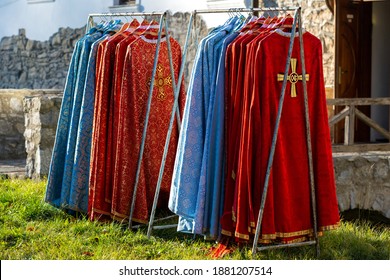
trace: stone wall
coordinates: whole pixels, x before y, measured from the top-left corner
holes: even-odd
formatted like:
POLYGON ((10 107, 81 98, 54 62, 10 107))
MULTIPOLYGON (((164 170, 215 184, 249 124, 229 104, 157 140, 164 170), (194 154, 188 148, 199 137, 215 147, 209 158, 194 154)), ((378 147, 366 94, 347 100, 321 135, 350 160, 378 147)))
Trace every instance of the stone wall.
MULTIPOLYGON (((63 89, 69 64, 75 43, 85 32, 85 26, 77 29, 65 28, 60 28, 58 32, 52 35, 48 41, 41 42, 26 38, 25 29, 20 29, 19 34, 1 39, 0 44, 0 88, 9 88, 50 89, 63 89)), ((333 15, 326 5, 326 1, 311 0, 307 1, 302 1, 303 24, 306 29, 322 40, 324 53, 323 57, 324 67, 325 84, 333 86, 334 80, 334 48, 335 44, 334 27, 334 19, 333 15)), ((190 13, 176 13, 169 18, 169 28, 172 33, 174 38, 178 40, 182 47, 184 46, 190 13)), ((188 81, 196 51, 196 45, 193 35, 190 40, 185 71, 186 82, 188 81)), ((207 34, 207 27, 200 17, 197 17, 197 32, 200 38, 207 34)), ((277 2, 280 7, 291 5, 291 1, 286 0, 282 0, 277 2)))
POLYGON ((26 96, 24 100, 25 132, 24 130, 25 143, 25 147, 27 155, 26 160, 26 168, 27 176, 31 178, 36 178, 48 174, 54 143, 59 113, 60 111, 62 99, 62 92, 60 91, 51 90, 38 93, 31 96, 26 96))
POLYGON ((49 40, 44 42, 27 39, 24 29, 20 29, 18 35, 2 38, 0 42, 0 88, 11 88, 20 89, 24 88, 33 89, 63 89, 65 82, 68 68, 76 41, 85 33, 85 28, 74 29, 68 28, 60 28, 58 32, 52 35, 49 40))
MULTIPOLYGON (((184 73, 185 85, 188 86, 193 64, 195 57, 199 41, 208 34, 208 30, 206 25, 203 19, 198 15, 194 20, 188 43, 184 73)), ((186 13, 178 12, 168 17, 168 26, 171 36, 178 41, 181 47, 183 53, 186 40, 188 27, 190 19, 191 14, 187 12, 186 13)), ((151 18, 148 19, 151 20, 151 18)))
POLYGON ((31 92, 24 90, 4 90, 0 89, 0 160, 19 159, 26 158, 24 135, 24 121, 23 100, 26 95, 30 95, 31 92))

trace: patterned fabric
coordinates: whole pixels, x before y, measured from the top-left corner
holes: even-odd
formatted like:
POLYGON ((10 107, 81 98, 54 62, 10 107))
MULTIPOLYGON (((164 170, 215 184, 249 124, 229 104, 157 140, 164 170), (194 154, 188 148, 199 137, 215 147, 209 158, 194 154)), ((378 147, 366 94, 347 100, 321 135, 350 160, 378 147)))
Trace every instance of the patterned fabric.
POLYGON ((75 91, 73 97, 73 106, 70 121, 69 131, 67 143, 67 148, 65 160, 63 184, 62 187, 62 195, 63 203, 68 208, 77 211, 82 210, 75 205, 70 204, 70 199, 72 187, 74 191, 78 192, 78 187, 71 185, 73 170, 78 171, 76 166, 74 165, 75 161, 75 152, 77 140, 77 136, 79 129, 79 124, 81 108, 86 78, 87 69, 92 43, 102 36, 102 32, 97 32, 92 35, 88 35, 84 41, 83 44, 80 56, 80 60, 75 91))
MULTIPOLYGON (((154 58, 157 43, 156 36, 143 35, 128 47, 125 62, 122 86, 122 95, 120 104, 119 133, 117 143, 117 161, 121 163, 116 165, 117 169, 118 186, 116 198, 116 207, 112 211, 116 219, 126 219, 129 215, 132 200, 140 148, 144 126, 149 89, 147 85, 151 84, 154 58)), ((143 223, 147 223, 154 198, 154 194, 157 183, 171 112, 173 106, 174 98, 168 58, 167 42, 163 39, 160 46, 156 75, 154 79, 154 87, 148 126, 148 130, 137 189, 136 206, 132 220, 143 223)), ((175 121, 172 133, 164 171, 159 199, 159 207, 167 207, 171 183, 171 179, 178 137, 177 125, 175 121)), ((172 38, 170 39, 175 77, 176 82, 181 62, 181 54, 180 45, 172 38)), ((179 99, 179 107, 183 107, 185 100, 184 87, 181 87, 179 99)))
POLYGON ((210 129, 210 138, 208 146, 209 155, 207 163, 209 170, 207 173, 206 188, 206 196, 204 222, 204 234, 212 239, 217 239, 220 235, 221 230, 220 223, 220 218, 223 209, 224 191, 225 147, 225 113, 225 93, 224 89, 225 85, 225 58, 227 46, 238 36, 238 33, 233 33, 226 37, 221 45, 216 82, 216 86, 214 102, 209 106, 212 108, 209 125, 210 129))
POLYGON ((117 150, 121 143, 119 140, 119 134, 123 126, 120 122, 123 107, 125 103, 122 104, 122 98, 128 94, 124 91, 122 91, 122 84, 124 73, 124 69, 126 56, 128 47, 144 33, 149 24, 145 19, 138 28, 129 36, 117 44, 116 53, 115 70, 113 100, 113 146, 112 155, 113 159, 112 162, 113 178, 112 185, 113 183, 111 201, 112 199, 111 212, 114 217, 115 217, 120 199, 121 193, 121 187, 119 173, 114 171, 119 169, 122 163, 119 159, 120 155, 118 155, 117 150))
POLYGON ((102 214, 110 217, 111 209, 111 198, 107 196, 112 193, 111 155, 112 135, 112 129, 110 132, 110 120, 111 122, 110 111, 111 107, 110 103, 112 99, 115 56, 116 47, 118 43, 124 39, 132 33, 130 30, 124 30, 106 39, 101 49, 100 74, 97 77, 97 85, 95 93, 99 101, 95 106, 97 110, 93 125, 94 129, 93 139, 94 145, 98 150, 91 158, 91 173, 95 175, 90 178, 90 187, 93 194, 89 199, 92 209, 89 214, 91 219, 98 219, 102 214))
POLYGON ((102 36, 104 32, 112 32, 116 30, 118 22, 114 22, 108 25, 99 25, 93 28, 83 37, 76 43, 69 68, 58 122, 56 135, 48 177, 48 183, 46 189, 45 201, 52 204, 57 207, 67 210, 72 213, 77 212, 87 213, 88 186, 89 162, 89 154, 88 141, 90 141, 88 134, 88 128, 91 124, 89 115, 94 113, 89 111, 94 107, 85 103, 91 100, 84 97, 90 94, 89 88, 94 82, 94 70, 93 61, 95 54, 95 47, 92 47, 102 36), (86 129, 83 136, 83 131, 79 128, 86 129))
POLYGON ((80 118, 78 127, 76 145, 74 165, 72 176, 69 206, 70 205, 75 210, 83 213, 87 213, 88 209, 89 178, 90 166, 91 141, 94 110, 94 103, 96 62, 96 58, 98 46, 102 40, 106 39, 107 35, 105 35, 93 43, 88 63, 86 78, 82 100, 80 114, 80 118))
MULTIPOLYGON (((178 231, 209 235, 208 229, 204 229, 204 220, 208 221, 210 217, 205 218, 206 188, 208 193, 212 193, 211 186, 207 185, 208 175, 212 176, 214 166, 211 166, 209 161, 213 159, 209 157, 210 141, 210 133, 212 133, 212 122, 215 99, 215 83, 219 58, 217 53, 220 53, 220 48, 224 39, 234 28, 235 19, 231 19, 226 24, 213 30, 208 36, 201 40, 197 53, 187 95, 187 99, 185 108, 176 158, 169 204, 170 210, 179 215, 179 220, 178 231)), ((218 139, 216 142, 223 143, 223 139, 218 139)), ((207 208, 207 216, 210 210, 207 208)), ((219 151, 217 146, 215 152, 219 151)), ((208 194, 207 199, 211 199, 208 194)))
POLYGON ((100 37, 102 33, 92 29, 91 34, 87 34, 76 43, 69 68, 62 102, 59 117, 54 147, 48 177, 48 183, 46 189, 45 200, 58 208, 73 209, 69 203, 70 195, 70 180, 72 175, 74 151, 74 144, 76 136, 82 96, 90 48, 92 43, 100 37))

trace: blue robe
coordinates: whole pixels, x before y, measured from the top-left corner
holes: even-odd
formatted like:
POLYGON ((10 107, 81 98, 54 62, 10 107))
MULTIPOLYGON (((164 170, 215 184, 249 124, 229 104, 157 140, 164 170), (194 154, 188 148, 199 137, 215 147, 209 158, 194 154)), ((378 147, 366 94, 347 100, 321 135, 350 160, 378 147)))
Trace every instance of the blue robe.
MULTIPOLYGON (((70 204, 70 197, 74 195, 71 192, 72 188, 71 184, 72 180, 72 176, 74 169, 81 166, 75 166, 75 154, 79 124, 82 99, 83 101, 84 88, 86 84, 86 77, 91 48, 93 43, 102 36, 102 32, 97 32, 91 35, 87 35, 85 40, 84 40, 80 56, 80 62, 75 91, 73 97, 73 105, 71 118, 68 137, 66 156, 65 159, 64 174, 61 198, 62 196, 62 207, 77 211, 81 211, 78 207, 70 204)), ((77 187, 72 190, 78 191, 77 187)))
POLYGON ((61 199, 64 170, 65 156, 66 158, 67 142, 71 115, 71 111, 73 106, 73 96, 76 85, 76 81, 78 70, 81 51, 83 42, 87 38, 85 36, 76 42, 72 56, 68 72, 60 111, 58 121, 55 140, 49 169, 47 186, 46 188, 45 201, 56 207, 60 208, 62 204, 62 199, 61 199))
MULTIPOLYGON (((230 19, 226 24, 213 30, 208 36, 201 40, 196 57, 188 91, 177 152, 171 190, 169 205, 170 210, 179 215, 179 220, 178 231, 200 234, 205 234, 204 224, 205 217, 205 209, 210 209, 206 204, 206 191, 210 192, 211 188, 208 185, 208 176, 217 171, 208 172, 210 168, 209 164, 211 124, 211 116, 214 109, 214 99, 216 87, 216 83, 217 69, 220 57, 217 55, 221 49, 222 43, 227 34, 234 29, 236 19, 230 19)), ((223 144, 223 138, 216 141, 222 141, 223 144)))
POLYGON ((76 146, 74 158, 74 165, 71 178, 71 188, 69 202, 69 208, 80 212, 87 213, 88 207, 89 177, 91 149, 91 143, 93 122, 95 94, 95 83, 96 61, 96 57, 99 43, 107 37, 107 34, 93 43, 89 57, 87 69, 85 85, 83 91, 77 135, 76 146))
POLYGON ((225 139, 224 123, 225 116, 224 112, 225 108, 225 93, 224 89, 225 85, 225 58, 227 46, 238 36, 238 33, 232 33, 226 37, 217 49, 219 56, 215 55, 219 59, 218 64, 214 97, 211 101, 210 107, 211 107, 208 126, 209 134, 208 148, 209 154, 206 165, 207 170, 206 179, 206 196, 204 220, 204 230, 208 238, 215 239, 219 237, 220 231, 220 217, 222 213, 223 205, 223 189, 224 183, 225 139))
POLYGON ((69 69, 58 121, 56 136, 53 151, 48 177, 48 181, 46 191, 45 201, 59 208, 80 211, 80 209, 70 206, 71 187, 71 183, 74 164, 74 158, 80 113, 80 109, 84 90, 88 62, 92 43, 102 36, 102 32, 97 29, 93 29, 77 42, 73 53, 69 69))

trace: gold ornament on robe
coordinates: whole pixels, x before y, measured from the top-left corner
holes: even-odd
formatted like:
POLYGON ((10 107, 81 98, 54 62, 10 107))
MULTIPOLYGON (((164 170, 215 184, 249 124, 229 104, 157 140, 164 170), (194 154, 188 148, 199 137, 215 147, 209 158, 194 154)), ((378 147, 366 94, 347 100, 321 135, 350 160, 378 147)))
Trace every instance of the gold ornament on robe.
MULTIPOLYGON (((300 75, 296 73, 297 63, 297 59, 295 58, 291 58, 291 65, 290 63, 291 68, 291 72, 287 79, 291 84, 291 97, 293 97, 293 98, 297 96, 296 91, 296 84, 298 81, 302 81, 303 77, 303 75, 300 75)), ((283 81, 284 79, 284 74, 277 74, 277 81, 283 81)), ((306 74, 305 76, 305 80, 308 81, 309 81, 309 74, 306 74)))
POLYGON ((171 86, 172 84, 172 80, 170 76, 164 77, 163 71, 163 67, 160 65, 158 65, 157 68, 157 78, 156 76, 155 84, 158 88, 158 94, 157 96, 158 100, 162 101, 166 99, 166 94, 164 90, 164 87, 167 86, 171 86))

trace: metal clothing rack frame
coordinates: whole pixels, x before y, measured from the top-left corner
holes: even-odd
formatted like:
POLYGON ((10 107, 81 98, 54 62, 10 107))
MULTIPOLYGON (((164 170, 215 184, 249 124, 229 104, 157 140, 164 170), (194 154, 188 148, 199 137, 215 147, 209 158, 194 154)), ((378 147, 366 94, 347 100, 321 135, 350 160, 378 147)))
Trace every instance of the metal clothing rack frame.
MULTIPOLYGON (((277 115, 268 162, 258 218, 252 249, 253 258, 258 251, 287 247, 295 247, 307 245, 316 245, 317 258, 320 252, 318 237, 316 202, 316 196, 314 180, 310 127, 307 90, 302 28, 302 14, 301 7, 287 7, 281 8, 274 7, 270 8, 249 8, 218 9, 204 10, 194 10, 191 14, 190 22, 188 26, 187 35, 177 85, 175 80, 169 40, 168 24, 167 20, 168 12, 158 13, 114 13, 90 14, 88 18, 87 30, 93 25, 93 17, 105 17, 150 16, 160 16, 159 31, 152 78, 156 72, 163 22, 165 19, 165 24, 169 58, 175 98, 165 144, 153 205, 149 220, 147 236, 150 237, 153 229, 173 228, 177 225, 152 226, 156 222, 175 217, 175 215, 156 220, 154 218, 161 186, 162 177, 164 170, 167 153, 173 125, 175 112, 178 110, 178 97, 184 70, 184 66, 190 33, 194 19, 197 14, 222 13, 242 13, 265 12, 285 12, 294 11, 294 20, 290 40, 288 55, 286 59, 285 72, 279 102, 277 115), (289 70, 296 31, 297 23, 298 29, 300 49, 300 55, 302 66, 302 79, 304 95, 305 114, 306 136, 308 151, 311 198, 313 221, 314 240, 289 244, 258 246, 258 242, 267 194, 270 174, 272 168, 279 127, 287 84, 287 79, 289 70)), ((151 82, 141 147, 138 160, 138 165, 129 219, 129 229, 138 228, 139 226, 132 226, 132 218, 134 211, 136 195, 146 136, 154 84, 154 78, 151 82)))
POLYGON ((270 8, 240 8, 234 9, 195 10, 193 14, 222 13, 242 13, 265 12, 285 12, 294 11, 294 21, 290 39, 290 43, 286 62, 283 82, 279 102, 277 115, 268 162, 260 207, 252 249, 252 256, 254 257, 257 251, 287 247, 295 247, 309 245, 316 245, 316 251, 317 257, 319 257, 320 251, 319 245, 317 223, 316 195, 314 179, 313 162, 311 141, 310 126, 306 77, 306 73, 304 55, 302 24, 302 11, 301 7, 287 7, 281 8, 274 7, 270 8), (305 115, 306 135, 308 158, 310 182, 311 205, 313 218, 313 224, 314 240, 289 244, 282 244, 262 246, 258 246, 258 242, 261 230, 262 221, 269 183, 270 173, 272 168, 275 150, 283 106, 287 83, 287 79, 289 70, 296 31, 297 23, 298 27, 300 50, 300 55, 302 67, 302 78, 304 95, 305 115))
MULTIPOLYGON (((159 54, 163 27, 163 23, 165 20, 165 28, 169 62, 173 89, 175 96, 175 103, 177 99, 176 95, 178 95, 183 74, 184 65, 187 48, 187 43, 185 48, 179 76, 178 84, 176 85, 170 41, 169 34, 168 21, 167 19, 169 14, 167 10, 164 12, 140 13, 101 13, 89 14, 87 22, 87 32, 93 27, 94 23, 93 18, 98 17, 106 19, 108 18, 129 17, 135 17, 158 16, 160 17, 159 24, 159 29, 155 52, 153 69, 152 74, 153 78, 156 74, 159 54)), ((131 229, 141 227, 139 226, 132 226, 132 218, 134 213, 139 177, 144 150, 150 113, 155 79, 151 79, 147 103, 145 120, 137 166, 136 179, 134 186, 129 216, 129 221, 128 228, 131 229)), ((153 210, 150 219, 151 223, 164 220, 171 217, 162 218, 158 220, 154 220, 154 216, 156 208, 158 196, 157 191, 156 193, 153 206, 153 210)), ((176 111, 178 125, 180 128, 180 115, 179 110, 175 108, 172 112, 173 120, 176 111)), ((176 226, 177 225, 171 225, 167 226, 156 226, 153 228, 164 228, 176 226)), ((162 174, 159 175, 159 185, 161 184, 162 174)), ((166 153, 164 149, 164 158, 163 162, 165 163, 166 153)), ((170 123, 173 123, 172 118, 170 123)))
MULTIPOLYGON (((287 247, 294 247, 308 245, 316 245, 317 258, 320 252, 318 237, 317 223, 316 196, 314 180, 310 127, 310 123, 307 91, 306 76, 302 30, 302 16, 301 7, 292 7, 278 8, 253 8, 249 9, 243 8, 203 10, 194 10, 191 15, 190 23, 187 32, 186 47, 188 43, 188 39, 192 25, 193 18, 198 14, 223 13, 242 13, 265 12, 285 12, 294 11, 294 20, 290 40, 288 55, 286 61, 285 71, 279 103, 277 115, 268 163, 261 201, 256 230, 253 242, 252 252, 253 258, 257 251, 287 247), (268 189, 270 173, 272 168, 279 127, 283 106, 287 83, 287 79, 289 70, 296 31, 297 23, 298 27, 300 50, 300 55, 302 67, 302 78, 304 94, 306 134, 306 138, 308 150, 310 184, 312 213, 313 217, 313 224, 314 240, 310 241, 288 244, 262 246, 258 247, 258 242, 259 238, 267 193, 268 189)), ((161 177, 163 173, 165 163, 165 159, 173 123, 173 116, 177 106, 177 99, 180 86, 175 92, 175 100, 171 117, 171 122, 169 127, 164 150, 164 155, 160 170, 159 180, 156 189, 154 202, 148 229, 148 237, 150 237, 153 228, 153 222, 156 204, 158 199, 160 189, 161 177)), ((183 68, 182 66, 179 78, 180 82, 183 68)))
POLYGON ((269 157, 261 201, 253 244, 252 251, 253 256, 259 251, 268 249, 288 247, 295 247, 307 245, 316 245, 316 253, 318 258, 320 253, 318 234, 318 226, 316 204, 316 195, 314 179, 313 163, 311 139, 309 110, 308 101, 306 73, 304 51, 302 25, 302 14, 301 7, 297 7, 295 10, 292 32, 291 30, 290 44, 286 63, 284 76, 280 98, 279 105, 269 157), (302 69, 302 77, 305 114, 306 137, 307 145, 309 171, 311 196, 311 203, 313 222, 314 240, 289 244, 271 245, 258 247, 258 243, 261 227, 267 193, 268 189, 270 173, 272 168, 279 127, 287 83, 287 77, 289 69, 296 31, 297 24, 298 22, 298 27, 300 50, 300 54, 302 69))

